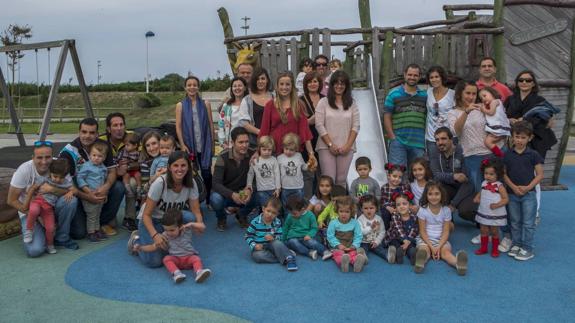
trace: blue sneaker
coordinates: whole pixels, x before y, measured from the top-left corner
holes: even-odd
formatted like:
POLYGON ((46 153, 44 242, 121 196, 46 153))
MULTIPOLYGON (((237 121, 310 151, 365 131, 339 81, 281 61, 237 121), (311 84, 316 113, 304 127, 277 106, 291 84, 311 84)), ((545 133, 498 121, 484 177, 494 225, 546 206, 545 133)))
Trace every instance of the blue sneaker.
POLYGON ((77 250, 79 249, 79 245, 75 242, 72 240, 68 240, 63 242, 57 241, 55 241, 55 246, 62 247, 72 250, 77 250))
POLYGON ((290 256, 289 255, 286 259, 286 264, 288 272, 289 271, 296 271, 298 270, 298 266, 297 265, 294 257, 290 256))

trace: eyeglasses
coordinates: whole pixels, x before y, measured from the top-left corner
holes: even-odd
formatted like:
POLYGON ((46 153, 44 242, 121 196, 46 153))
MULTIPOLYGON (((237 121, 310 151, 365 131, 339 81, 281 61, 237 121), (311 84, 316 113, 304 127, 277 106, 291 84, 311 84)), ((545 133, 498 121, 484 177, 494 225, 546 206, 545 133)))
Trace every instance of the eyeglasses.
POLYGON ((49 141, 36 141, 34 142, 34 146, 35 148, 44 147, 51 147, 53 146, 53 142, 49 141))
POLYGON ((316 66, 324 66, 324 67, 328 65, 327 63, 315 63, 316 66))
POLYGON ((529 79, 519 78, 518 81, 518 83, 532 83, 533 81, 533 79, 529 79))

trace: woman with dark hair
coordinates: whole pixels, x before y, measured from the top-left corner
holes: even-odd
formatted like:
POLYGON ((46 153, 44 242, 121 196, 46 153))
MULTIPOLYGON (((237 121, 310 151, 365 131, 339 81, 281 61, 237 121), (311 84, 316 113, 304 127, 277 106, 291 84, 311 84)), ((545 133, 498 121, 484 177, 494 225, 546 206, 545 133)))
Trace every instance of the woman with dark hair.
POLYGON ((518 74, 515 80, 515 86, 513 91, 513 95, 509 97, 505 103, 506 113, 511 124, 524 119, 530 122, 533 126, 534 138, 530 141, 529 146, 540 154, 544 160, 549 149, 558 142, 555 134, 551 128, 552 120, 552 114, 528 114, 526 117, 526 113, 538 106, 543 107, 549 104, 546 99, 538 94, 539 88, 536 77, 532 71, 528 70, 524 70, 518 74))
POLYGON ((212 158, 214 154, 215 144, 214 135, 215 135, 210 103, 203 100, 199 94, 200 82, 198 78, 194 76, 188 76, 185 80, 186 97, 181 102, 177 103, 175 111, 176 119, 176 132, 178 141, 182 150, 189 154, 189 158, 197 162, 201 171, 201 175, 206 186, 207 197, 211 190, 211 174, 212 158))
POLYGON ((240 126, 239 121, 245 118, 240 109, 240 106, 243 98, 249 94, 246 81, 242 78, 238 77, 234 77, 230 83, 230 98, 223 106, 220 112, 220 119, 218 122, 218 140, 220 145, 225 149, 230 146, 230 132, 236 127, 240 126))
POLYGON ((239 125, 245 128, 250 134, 250 146, 253 148, 257 146, 257 141, 256 139, 260 131, 265 104, 273 99, 272 84, 267 70, 263 68, 260 68, 255 70, 250 81, 250 89, 251 93, 243 98, 240 107, 240 112, 241 118, 239 121, 239 125))
POLYGON ((145 204, 140 210, 138 217, 139 221, 138 230, 133 232, 128 242, 128 249, 130 253, 135 243, 142 245, 155 244, 160 250, 153 252, 138 252, 139 257, 144 264, 149 267, 162 267, 162 259, 167 253, 167 238, 160 233, 164 231, 160 221, 168 209, 183 210, 184 222, 197 222, 200 226, 198 231, 203 232, 205 228, 201 211, 197 186, 193 178, 191 166, 186 151, 176 151, 171 154, 168 160, 168 171, 151 184, 145 204))
POLYGON ((315 122, 316 128, 321 139, 317 141, 316 150, 319 155, 320 166, 322 175, 326 175, 332 177, 337 185, 345 188, 348 171, 355 151, 355 141, 360 128, 359 110, 352 98, 351 91, 352 91, 351 84, 349 77, 344 71, 335 71, 330 78, 329 88, 327 97, 320 100, 316 108, 315 115, 315 122))
POLYGON ((434 136, 436 130, 441 127, 449 125, 447 117, 449 110, 453 109, 455 104, 454 97, 455 92, 447 87, 447 74, 442 66, 433 66, 429 68, 426 77, 429 86, 427 92, 427 112, 425 137, 426 141, 426 148, 429 159, 433 159, 438 153, 434 136))

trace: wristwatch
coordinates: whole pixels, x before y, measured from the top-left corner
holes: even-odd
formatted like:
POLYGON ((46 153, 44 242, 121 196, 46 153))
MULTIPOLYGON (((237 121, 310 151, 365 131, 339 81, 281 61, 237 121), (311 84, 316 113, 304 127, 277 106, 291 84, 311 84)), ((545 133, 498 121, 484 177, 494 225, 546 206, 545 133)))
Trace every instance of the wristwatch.
POLYGON ((331 148, 333 145, 333 143, 331 142, 327 144, 328 148, 331 148))

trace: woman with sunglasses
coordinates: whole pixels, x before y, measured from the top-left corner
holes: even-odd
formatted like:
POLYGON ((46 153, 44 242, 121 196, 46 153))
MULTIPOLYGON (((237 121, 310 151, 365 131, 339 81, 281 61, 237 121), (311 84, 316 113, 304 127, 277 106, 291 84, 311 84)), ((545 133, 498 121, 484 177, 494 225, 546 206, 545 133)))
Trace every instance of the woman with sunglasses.
POLYGON ((441 127, 448 127, 449 123, 447 118, 449 110, 453 109, 455 103, 454 98, 455 92, 447 87, 447 74, 442 66, 431 66, 428 71, 426 77, 429 86, 427 90, 427 100, 426 104, 427 108, 426 129, 425 135, 427 155, 431 158, 439 153, 438 152, 434 137, 435 131, 441 127))

